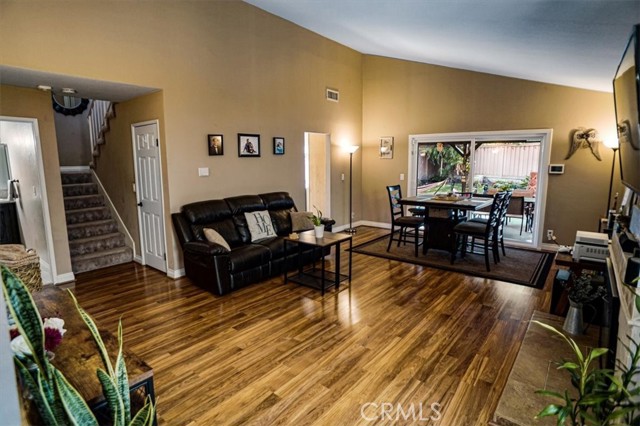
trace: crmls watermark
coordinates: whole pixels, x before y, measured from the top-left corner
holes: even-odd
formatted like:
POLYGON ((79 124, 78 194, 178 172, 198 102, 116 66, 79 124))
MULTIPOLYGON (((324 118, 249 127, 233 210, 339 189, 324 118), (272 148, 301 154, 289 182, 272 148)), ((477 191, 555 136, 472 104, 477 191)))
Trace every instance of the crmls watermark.
POLYGON ((427 404, 422 402, 416 403, 409 403, 405 404, 399 403, 395 404, 388 402, 366 402, 360 408, 360 414, 363 419, 369 421, 381 420, 396 421, 404 420, 423 421, 427 422, 432 421, 436 422, 440 420, 442 416, 440 410, 442 406, 438 403, 427 404))

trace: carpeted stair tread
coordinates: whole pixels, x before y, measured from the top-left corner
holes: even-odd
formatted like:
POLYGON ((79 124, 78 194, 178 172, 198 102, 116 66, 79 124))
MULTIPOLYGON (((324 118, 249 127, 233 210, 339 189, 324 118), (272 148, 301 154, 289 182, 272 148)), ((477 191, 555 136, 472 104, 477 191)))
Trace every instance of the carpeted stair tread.
POLYGON ((96 206, 92 207, 70 210, 66 212, 66 220, 67 224, 76 224, 94 221, 97 220, 103 220, 111 218, 111 213, 109 209, 105 206, 96 206))
POLYGON ((82 255, 125 246, 125 240, 124 235, 118 232, 111 233, 100 235, 72 240, 69 241, 70 254, 72 258, 82 255))
POLYGON ((130 247, 125 246, 121 247, 72 257, 72 268, 75 273, 79 273, 102 268, 119 264, 131 262, 133 259, 133 253, 130 247))
POLYGON ((98 186, 94 183, 90 182, 88 183, 84 183, 62 184, 63 196, 66 197, 85 195, 94 195, 98 194, 98 186))
POLYGON ((92 176, 91 172, 65 172, 61 174, 61 180, 63 185, 69 184, 80 183, 92 183, 92 176))
POLYGON ((86 195, 72 196, 64 197, 65 210, 69 211, 74 210, 92 207, 104 206, 104 200, 102 194, 93 194, 91 195, 86 195))
POLYGON ((68 236, 69 240, 74 240, 111 233, 118 231, 118 227, 116 221, 112 219, 106 219, 104 220, 99 220, 74 224, 68 224, 67 226, 68 236))

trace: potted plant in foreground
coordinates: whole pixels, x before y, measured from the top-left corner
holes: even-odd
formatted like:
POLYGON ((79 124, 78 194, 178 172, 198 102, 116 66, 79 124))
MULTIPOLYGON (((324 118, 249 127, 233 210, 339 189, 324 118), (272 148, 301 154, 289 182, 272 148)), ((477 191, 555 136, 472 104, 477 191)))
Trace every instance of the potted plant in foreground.
MULTIPOLYGON (((608 352, 608 348, 593 348, 585 355, 574 340, 551 326, 538 321, 532 321, 561 337, 569 344, 576 358, 570 361, 565 360, 557 367, 568 372, 575 390, 571 395, 567 389, 561 392, 539 390, 535 392, 554 398, 557 402, 547 405, 535 418, 551 416, 557 417, 557 426, 569 424, 574 426, 595 425, 601 426, 616 425, 640 425, 640 388, 637 382, 640 372, 640 345, 630 337, 630 346, 623 345, 630 356, 629 365, 617 364, 618 372, 592 365, 594 361, 608 352)), ((640 296, 635 295, 635 308, 640 313, 640 296)))

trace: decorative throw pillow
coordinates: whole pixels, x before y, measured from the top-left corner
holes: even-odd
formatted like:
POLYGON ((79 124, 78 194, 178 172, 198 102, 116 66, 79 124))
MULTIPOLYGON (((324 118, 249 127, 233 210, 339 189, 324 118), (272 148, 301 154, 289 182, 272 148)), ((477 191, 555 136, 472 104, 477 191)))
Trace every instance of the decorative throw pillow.
POLYGON ((267 238, 276 236, 272 222, 268 211, 254 211, 256 212, 244 213, 251 236, 251 241, 253 242, 267 238))
POLYGON ((310 212, 290 212, 291 221, 292 227, 292 231, 295 232, 305 231, 309 230, 314 229, 314 225, 310 218, 313 214, 310 212))
POLYGON ((208 242, 216 243, 230 251, 230 247, 229 245, 223 237, 218 232, 213 229, 209 228, 205 228, 204 227, 203 232, 208 242))

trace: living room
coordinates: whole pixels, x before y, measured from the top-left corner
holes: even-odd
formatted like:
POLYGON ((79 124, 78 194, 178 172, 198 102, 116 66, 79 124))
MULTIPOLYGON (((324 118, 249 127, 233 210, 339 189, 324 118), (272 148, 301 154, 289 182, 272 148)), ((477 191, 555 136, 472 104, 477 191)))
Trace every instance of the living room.
MULTIPOLYGON (((1 116, 38 118, 57 276, 72 273, 59 173, 60 167, 50 94, 36 89, 6 84, 8 74, 33 71, 101 83, 145 88, 147 94, 119 102, 115 129, 94 169, 110 192, 135 245, 139 245, 139 233, 130 132, 132 123, 158 119, 162 168, 167 278, 136 266, 135 273, 151 293, 174 287, 176 299, 190 293, 203 307, 212 301, 189 287, 184 275, 182 254, 169 217, 187 203, 246 194, 287 191, 301 210, 305 208, 303 136, 306 131, 331 134, 331 217, 343 228, 349 223, 349 157, 341 148, 346 145, 360 145, 353 157, 353 220, 356 225, 389 224, 388 200, 383 187, 400 182, 400 174, 406 174, 410 134, 493 131, 524 129, 553 129, 550 163, 567 163, 564 175, 549 176, 543 229, 554 229, 561 244, 572 244, 577 230, 594 230, 605 209, 613 151, 602 149, 600 162, 587 150, 580 150, 566 162, 571 132, 578 127, 594 127, 603 135, 616 133, 612 93, 533 81, 360 53, 241 1, 67 3, 1 1, 0 37, 3 41, 0 111, 1 116), (235 154, 236 135, 240 133, 261 134, 264 154, 258 158, 242 158, 235 154), (225 156, 207 156, 206 135, 224 134, 225 156), (379 141, 381 136, 394 136, 394 159, 379 159, 379 141), (286 139, 284 156, 271 156, 268 144, 276 135, 286 139), (330 102, 325 99, 326 88, 339 89, 340 103, 330 102), (61 31, 59 25, 73 16, 72 29, 61 31), (210 176, 199 176, 198 168, 209 168, 210 176)), ((546 292, 503 285, 481 290, 482 280, 448 275, 447 282, 462 282, 448 302, 448 315, 463 316, 464 297, 496 297, 489 304, 497 308, 496 322, 485 326, 507 336, 508 354, 493 366, 486 366, 481 355, 473 360, 481 377, 485 367, 506 374, 502 364, 514 358, 527 314, 548 302, 546 292)), ((359 263, 354 261, 354 277, 373 277, 376 272, 397 284, 430 281, 438 276, 419 268, 371 261, 359 263)), ((215 307, 279 298, 278 281, 270 280, 266 293, 257 285, 218 303, 215 307)), ((144 326, 128 325, 125 318, 125 340, 157 369, 164 360, 142 341, 144 326)), ((90 300, 86 289, 86 308, 111 330, 118 314, 128 314, 108 302, 90 300)), ((163 416, 162 399, 177 407, 181 402, 164 395, 180 384, 166 373, 167 382, 157 381, 160 420, 163 416)), ((325 309, 336 309, 339 319, 358 312, 345 310, 343 297, 328 300, 325 309)), ((314 293, 300 291, 313 307, 325 303, 314 293)), ((466 321, 457 332, 483 333, 466 321)), ((125 294, 142 295, 133 282, 125 294)), ((438 393, 447 394, 446 379, 441 379, 438 393)), ((136 310, 153 312, 152 306, 139 306, 132 302, 136 310)), ((94 285, 108 278, 97 274, 91 278, 94 285)), ((618 176, 613 184, 616 191, 623 192, 618 176)), ((421 295, 428 299, 442 284, 421 295)), ((492 383, 483 390, 499 393, 492 383)), ((447 418, 461 419, 450 409, 447 418)), ((454 391, 458 398, 470 398, 454 391)), ((161 296, 148 302, 159 303, 161 296)))

